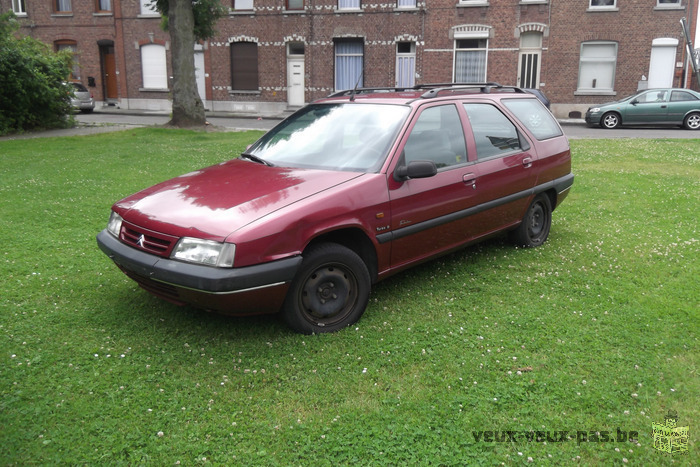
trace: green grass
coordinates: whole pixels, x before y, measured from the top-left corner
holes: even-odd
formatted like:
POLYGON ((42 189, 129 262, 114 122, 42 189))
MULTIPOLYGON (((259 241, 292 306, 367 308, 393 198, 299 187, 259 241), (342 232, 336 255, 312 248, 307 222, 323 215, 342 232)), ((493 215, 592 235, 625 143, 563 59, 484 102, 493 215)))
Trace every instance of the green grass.
POLYGON ((576 181, 568 199, 554 214, 554 225, 547 245, 533 250, 517 249, 500 238, 407 271, 375 286, 367 312, 357 325, 332 335, 304 336, 291 333, 276 317, 230 318, 174 306, 150 296, 129 280, 98 250, 94 237, 106 224, 112 202, 161 180, 234 157, 260 133, 203 133, 158 129, 139 129, 102 135, 0 142, 0 464, 84 464, 396 465, 528 464, 622 464, 691 465, 698 457, 700 381, 697 370, 700 291, 698 216, 700 177, 699 140, 572 140, 576 181), (652 422, 662 422, 669 409, 679 412, 679 426, 690 426, 690 454, 669 456, 652 448, 652 422), (574 439, 562 442, 485 442, 479 431, 569 431, 574 439), (610 432, 616 441, 618 430, 639 432, 638 442, 576 442, 577 431, 610 432))

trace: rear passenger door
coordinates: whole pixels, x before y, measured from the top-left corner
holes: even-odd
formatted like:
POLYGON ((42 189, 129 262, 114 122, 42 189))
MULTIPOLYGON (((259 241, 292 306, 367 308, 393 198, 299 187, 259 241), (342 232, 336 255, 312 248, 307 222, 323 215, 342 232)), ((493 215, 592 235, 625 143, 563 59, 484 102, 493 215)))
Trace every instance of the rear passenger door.
POLYGON ((513 224, 521 219, 532 197, 530 191, 537 183, 537 175, 534 167, 537 156, 529 141, 525 138, 510 119, 493 104, 485 103, 464 103, 463 106, 469 121, 468 130, 469 152, 476 155, 476 162, 472 169, 476 176, 475 180, 473 202, 483 208, 478 220, 481 235, 487 234, 513 224))

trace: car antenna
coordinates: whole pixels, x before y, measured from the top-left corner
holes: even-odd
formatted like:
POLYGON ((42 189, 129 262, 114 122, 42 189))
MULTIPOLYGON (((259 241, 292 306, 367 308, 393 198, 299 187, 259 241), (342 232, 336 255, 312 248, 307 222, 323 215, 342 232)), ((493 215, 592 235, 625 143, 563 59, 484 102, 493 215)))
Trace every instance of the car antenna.
POLYGON ((359 85, 359 83, 363 75, 363 68, 360 73, 357 80, 355 86, 351 92, 350 97, 350 102, 354 102, 356 93, 359 85))

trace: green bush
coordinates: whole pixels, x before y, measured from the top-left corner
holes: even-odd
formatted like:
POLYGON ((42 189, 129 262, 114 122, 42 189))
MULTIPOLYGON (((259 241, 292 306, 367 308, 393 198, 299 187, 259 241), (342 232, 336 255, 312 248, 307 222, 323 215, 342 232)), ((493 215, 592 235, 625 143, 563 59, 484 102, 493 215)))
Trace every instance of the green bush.
POLYGON ((0 15, 0 103, 0 135, 18 131, 25 131, 37 128, 47 128, 64 127, 72 122, 72 116, 68 89, 63 83, 70 72, 71 58, 70 54, 53 52, 47 45, 30 37, 17 37, 18 25, 13 12, 0 15))

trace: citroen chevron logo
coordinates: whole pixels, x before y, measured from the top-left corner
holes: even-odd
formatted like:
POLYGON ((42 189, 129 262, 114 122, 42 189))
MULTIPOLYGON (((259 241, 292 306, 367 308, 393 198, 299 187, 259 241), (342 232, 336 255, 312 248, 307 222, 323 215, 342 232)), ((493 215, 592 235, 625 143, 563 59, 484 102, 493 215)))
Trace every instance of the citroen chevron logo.
POLYGON ((145 248, 144 243, 145 239, 145 235, 142 234, 138 239, 136 243, 138 243, 136 244, 142 248, 145 248))

